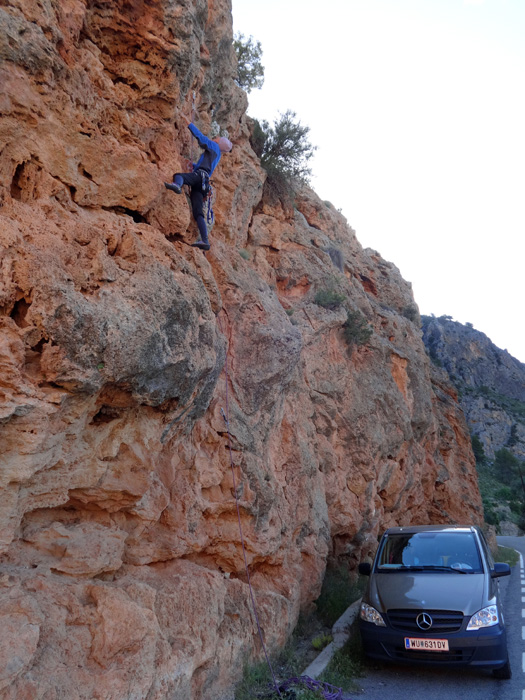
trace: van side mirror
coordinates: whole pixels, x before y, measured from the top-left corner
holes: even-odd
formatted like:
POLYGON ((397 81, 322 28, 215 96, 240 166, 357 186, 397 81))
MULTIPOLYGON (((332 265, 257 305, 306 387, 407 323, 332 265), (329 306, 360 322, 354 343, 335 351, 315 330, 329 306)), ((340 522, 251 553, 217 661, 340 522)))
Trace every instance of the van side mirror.
POLYGON ((497 562, 499 563, 495 563, 494 568, 491 572, 491 578, 496 578, 508 575, 511 573, 510 567, 507 563, 503 563, 497 562))
POLYGON ((358 570, 361 575, 370 576, 371 572, 371 564, 369 563, 360 563, 358 566, 358 570))

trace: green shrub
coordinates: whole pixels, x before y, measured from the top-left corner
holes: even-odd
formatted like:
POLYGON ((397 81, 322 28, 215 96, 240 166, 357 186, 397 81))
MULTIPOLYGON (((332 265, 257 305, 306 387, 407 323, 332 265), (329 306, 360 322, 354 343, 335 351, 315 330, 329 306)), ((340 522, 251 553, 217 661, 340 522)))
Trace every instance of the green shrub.
POLYGON ((511 488, 507 486, 503 486, 494 494, 496 499, 500 501, 511 501, 514 494, 511 488))
POLYGON ((499 514, 495 511, 493 503, 483 499, 484 519, 487 524, 499 527, 500 522, 500 518, 499 514))
POLYGON ((322 634, 315 637, 312 641, 312 645, 315 650, 320 651, 330 644, 333 640, 333 636, 330 634, 322 634))
POLYGON ((509 506, 513 514, 514 514, 520 518, 522 518, 525 516, 524 507, 524 503, 518 499, 514 498, 514 491, 513 496, 510 501, 509 506))
POLYGON ((252 700, 254 696, 255 690, 268 689, 268 685, 271 681, 271 675, 266 661, 252 665, 246 665, 243 670, 243 677, 235 690, 235 700, 252 700))
POLYGON ((255 41, 252 36, 246 39, 242 33, 236 33, 234 39, 233 45, 237 60, 237 82, 248 94, 253 88, 257 89, 261 88, 264 82, 264 68, 261 63, 262 51, 261 45, 259 41, 255 41))
POLYGON ((311 174, 308 164, 316 149, 309 143, 308 136, 310 129, 297 121, 295 112, 288 110, 275 120, 272 128, 266 120, 260 122, 255 120, 252 131, 251 142, 252 147, 261 160, 261 165, 267 172, 269 180, 279 191, 303 183, 307 183, 311 174))
POLYGON ((510 451, 505 448, 501 448, 495 452, 494 466, 498 476, 499 480, 505 484, 511 485, 513 480, 519 472, 520 462, 510 451))
POLYGON ((517 424, 513 424, 511 427, 509 438, 507 442, 507 447, 511 448, 515 446, 519 441, 519 437, 517 431, 517 424))
POLYGON ((342 566, 340 567, 328 567, 325 574, 320 595, 316 602, 317 612, 320 619, 326 626, 331 627, 350 605, 361 596, 365 583, 363 579, 356 582, 351 582, 347 567, 342 566))
POLYGON ((313 301, 320 306, 333 310, 339 308, 346 300, 346 296, 336 291, 333 288, 329 287, 317 291, 313 301))
POLYGON ((347 319, 343 326, 343 336, 346 342, 349 346, 356 345, 364 345, 368 343, 373 333, 365 317, 358 311, 351 311, 347 310, 347 319))
POLYGON ((519 560, 519 554, 516 550, 499 545, 497 551, 494 556, 494 560, 497 562, 503 562, 507 563, 511 566, 515 566, 519 560))
POLYGON ((409 304, 402 309, 401 314, 411 322, 420 325, 420 317, 418 307, 414 304, 409 304))
POLYGON ((240 249, 239 252, 240 256, 245 260, 249 260, 251 259, 251 255, 249 251, 245 249, 240 249))
POLYGON ((442 368, 444 367, 443 362, 437 355, 435 350, 431 348, 430 350, 429 348, 428 354, 433 364, 437 367, 442 368))
POLYGON ((472 448, 476 461, 476 465, 481 465, 485 464, 486 460, 486 456, 485 454, 483 445, 478 435, 474 433, 471 437, 472 448))
POLYGON ((285 312, 288 316, 292 316, 294 313, 294 309, 290 308, 286 309, 285 308, 285 312))
MULTIPOLYGON (((292 678, 300 675, 308 663, 305 659, 309 649, 297 647, 296 633, 300 635, 301 631, 305 632, 311 623, 308 618, 300 618, 296 630, 285 646, 271 658, 272 667, 274 671, 281 679, 292 678)), ((262 662, 244 666, 243 677, 235 690, 235 700, 252 700, 257 697, 268 697, 269 689, 272 685, 272 676, 266 660, 262 662)))

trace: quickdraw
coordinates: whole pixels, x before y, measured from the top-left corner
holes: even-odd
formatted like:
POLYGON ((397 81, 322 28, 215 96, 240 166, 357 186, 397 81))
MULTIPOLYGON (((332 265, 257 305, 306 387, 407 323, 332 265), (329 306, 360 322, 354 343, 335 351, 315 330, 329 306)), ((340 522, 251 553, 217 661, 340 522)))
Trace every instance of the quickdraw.
POLYGON ((205 202, 207 202, 207 206, 206 221, 209 226, 213 225, 214 221, 214 214, 212 206, 213 202, 213 194, 214 194, 211 182, 208 182, 208 191, 205 197, 205 202))

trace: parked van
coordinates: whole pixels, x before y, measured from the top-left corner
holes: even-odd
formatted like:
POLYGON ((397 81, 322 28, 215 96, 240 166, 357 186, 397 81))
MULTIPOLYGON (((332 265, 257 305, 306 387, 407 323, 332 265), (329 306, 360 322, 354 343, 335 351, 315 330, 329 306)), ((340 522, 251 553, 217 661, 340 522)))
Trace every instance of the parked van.
POLYGON ((492 669, 495 677, 507 679, 511 677, 504 620, 499 591, 499 577, 511 574, 509 565, 494 562, 483 533, 476 527, 440 526, 391 527, 382 536, 373 564, 363 563, 359 565, 360 573, 369 577, 368 585, 360 606, 360 630, 365 654, 370 657, 390 661, 446 666, 478 666, 492 669))

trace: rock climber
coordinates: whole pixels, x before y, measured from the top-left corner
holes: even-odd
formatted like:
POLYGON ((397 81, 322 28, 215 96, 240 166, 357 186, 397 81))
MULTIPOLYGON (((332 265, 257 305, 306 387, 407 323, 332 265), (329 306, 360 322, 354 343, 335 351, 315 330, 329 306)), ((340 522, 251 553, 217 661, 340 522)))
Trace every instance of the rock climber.
POLYGON ((210 188, 210 178, 219 162, 222 154, 232 151, 232 143, 226 137, 221 137, 211 140, 202 134, 198 129, 186 116, 182 115, 187 124, 190 131, 197 140, 200 147, 204 149, 197 163, 191 163, 192 172, 174 174, 172 183, 164 183, 166 188, 180 195, 183 185, 190 185, 190 197, 193 215, 198 227, 200 237, 192 246, 205 250, 210 250, 207 228, 203 210, 204 199, 210 188))

